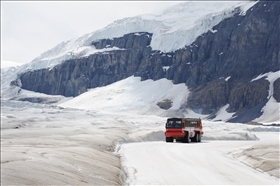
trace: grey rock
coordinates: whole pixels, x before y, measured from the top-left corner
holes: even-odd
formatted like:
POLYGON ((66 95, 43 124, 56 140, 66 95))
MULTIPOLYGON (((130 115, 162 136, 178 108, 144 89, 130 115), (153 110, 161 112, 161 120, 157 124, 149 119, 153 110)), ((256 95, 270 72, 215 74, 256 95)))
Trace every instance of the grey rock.
POLYGON ((280 102, 280 78, 279 78, 274 82, 273 86, 274 90, 273 91, 273 96, 277 102, 280 102))
POLYGON ((172 100, 167 99, 163 100, 157 103, 158 106, 162 109, 167 110, 171 108, 172 107, 172 103, 174 102, 170 101, 172 100))

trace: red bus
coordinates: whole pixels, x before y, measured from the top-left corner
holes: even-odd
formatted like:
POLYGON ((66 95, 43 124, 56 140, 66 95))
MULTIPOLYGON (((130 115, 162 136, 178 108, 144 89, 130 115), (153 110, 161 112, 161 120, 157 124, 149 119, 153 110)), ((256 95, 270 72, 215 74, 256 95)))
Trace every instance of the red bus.
POLYGON ((165 131, 166 142, 173 142, 174 140, 183 142, 184 143, 189 143, 191 139, 192 142, 201 142, 201 138, 203 135, 202 126, 202 122, 200 118, 168 118, 166 124, 166 133, 165 131))

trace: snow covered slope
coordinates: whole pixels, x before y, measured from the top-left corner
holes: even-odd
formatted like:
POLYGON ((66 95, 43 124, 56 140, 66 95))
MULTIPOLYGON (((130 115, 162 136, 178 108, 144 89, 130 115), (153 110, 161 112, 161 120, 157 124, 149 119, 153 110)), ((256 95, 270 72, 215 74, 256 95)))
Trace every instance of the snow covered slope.
POLYGON ((280 103, 276 101, 274 97, 273 96, 273 91, 274 93, 273 86, 274 82, 280 77, 280 71, 275 71, 277 72, 271 72, 264 74, 263 74, 252 80, 253 81, 265 77, 267 78, 264 78, 270 82, 269 89, 268 101, 264 107, 263 106, 262 111, 263 113, 261 117, 257 118, 254 120, 252 121, 263 123, 269 123, 274 122, 279 124, 280 122, 280 103))
POLYGON ((189 93, 187 86, 184 84, 179 84, 175 85, 169 80, 165 79, 161 79, 157 81, 150 80, 142 81, 140 77, 132 76, 123 80, 104 87, 95 88, 90 90, 89 91, 78 96, 69 101, 60 104, 59 106, 66 107, 90 110, 101 110, 118 112, 133 112, 139 114, 148 114, 165 115, 168 113, 177 112, 180 108, 181 104, 183 104, 189 93), (168 111, 161 109, 157 105, 158 102, 164 101, 165 100, 170 100, 172 104, 168 111))

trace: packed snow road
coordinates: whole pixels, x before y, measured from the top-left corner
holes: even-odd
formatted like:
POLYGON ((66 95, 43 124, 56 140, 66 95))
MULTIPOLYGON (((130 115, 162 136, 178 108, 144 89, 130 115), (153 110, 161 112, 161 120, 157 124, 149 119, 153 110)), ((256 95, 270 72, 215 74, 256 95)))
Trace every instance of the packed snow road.
POLYGON ((234 154, 253 145, 262 143, 259 141, 208 141, 204 140, 203 142, 186 144, 182 143, 167 143, 162 141, 154 142, 144 142, 123 144, 119 152, 122 154, 122 163, 128 175, 127 185, 222 185, 268 185, 279 184, 279 179, 257 170, 243 163, 235 158, 234 154))

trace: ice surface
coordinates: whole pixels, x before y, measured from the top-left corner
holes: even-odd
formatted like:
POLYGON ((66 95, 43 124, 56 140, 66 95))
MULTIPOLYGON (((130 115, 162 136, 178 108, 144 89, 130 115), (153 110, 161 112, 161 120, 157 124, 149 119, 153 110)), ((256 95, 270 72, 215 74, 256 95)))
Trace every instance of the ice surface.
POLYGON ((62 185, 66 184, 71 185, 121 185, 121 181, 119 177, 123 175, 118 157, 110 153, 114 148, 114 142, 122 137, 126 137, 125 130, 130 129, 126 124, 116 121, 116 118, 109 117, 93 112, 89 112, 73 109, 63 109, 58 107, 39 104, 34 104, 26 102, 6 101, 1 102, 1 184, 6 185, 62 185))
MULTIPOLYGON (((257 126, 234 123, 214 122, 203 120, 203 129, 205 133, 201 143, 193 143, 185 145, 181 143, 168 144, 164 143, 164 134, 166 118, 153 115, 140 115, 136 113, 112 109, 112 111, 99 109, 91 110, 68 108, 19 101, 1 100, 1 182, 5 185, 25 184, 50 185, 72 184, 79 185, 120 185, 124 183, 145 183, 142 178, 152 184, 182 184, 186 183, 197 184, 250 184, 260 183, 269 185, 274 184, 278 181, 245 165, 241 164, 231 155, 238 151, 246 149, 253 145, 261 144, 263 140, 269 143, 274 142, 279 143, 279 131, 275 133, 276 127, 257 126), (192 177, 191 182, 184 182, 185 177, 177 173, 169 179, 170 173, 164 179, 157 179, 159 175, 164 175, 173 169, 182 170, 190 175, 196 171, 203 172, 205 179, 192 177), (124 169, 122 169, 119 159, 120 155, 123 162, 124 169), (174 183, 175 175, 181 176, 174 183), (135 166, 136 161, 140 163, 141 167, 135 166), (146 157, 157 157, 148 161, 146 157), (123 170, 129 175, 127 180, 123 170), (135 143, 125 144, 131 142, 142 142, 146 143, 135 143), (196 156, 192 156, 191 152, 195 152, 196 156), (147 166, 143 161, 151 163, 147 166), (155 183, 151 178, 158 180, 155 183), (145 167, 150 169, 142 171, 145 167)), ((114 84, 115 89, 119 84, 126 89, 123 96, 130 94, 128 82, 132 84, 141 82, 136 77, 130 77, 124 81, 114 84)), ((76 107, 82 107, 83 102, 76 102, 76 107)), ((161 82, 147 81, 142 83, 152 84, 161 82)), ((113 90, 111 96, 119 94, 113 90)), ((174 89, 172 82, 170 88, 174 89)), ((272 149, 274 153, 278 149, 272 149)))
POLYGON ((280 163, 279 156, 280 158, 279 149, 279 140, 278 142, 270 143, 258 144, 251 147, 242 151, 242 152, 236 154, 233 156, 239 159, 239 160, 256 169, 267 173, 278 178, 280 178, 280 168, 279 170, 280 163), (278 151, 276 150, 274 149, 278 149, 278 151))

